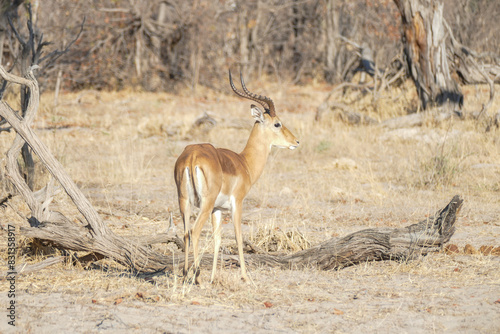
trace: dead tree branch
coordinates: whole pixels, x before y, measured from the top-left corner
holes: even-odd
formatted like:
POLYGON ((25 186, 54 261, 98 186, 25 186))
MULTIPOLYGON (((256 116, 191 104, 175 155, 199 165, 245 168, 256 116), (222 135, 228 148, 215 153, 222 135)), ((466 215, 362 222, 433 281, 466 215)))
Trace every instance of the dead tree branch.
MULTIPOLYGON (((401 228, 388 228, 368 229, 356 232, 339 239, 333 238, 313 247, 286 256, 269 254, 249 254, 244 257, 250 266, 258 266, 275 267, 285 269, 301 269, 315 267, 324 270, 337 269, 370 261, 393 260, 403 261, 410 260, 438 251, 449 241, 455 231, 455 224, 457 216, 463 203, 462 199, 457 195, 451 200, 447 206, 440 210, 432 217, 423 220, 416 224, 401 228)), ((202 260, 201 265, 210 268, 212 259, 210 255, 205 255, 202 260)), ((227 265, 237 264, 237 256, 228 256, 225 260, 227 265)))
POLYGON ((479 65, 477 60, 480 56, 457 41, 452 32, 450 27, 445 20, 444 23, 450 37, 451 43, 451 55, 459 60, 455 64, 456 68, 455 69, 464 83, 472 84, 473 83, 488 83, 490 90, 490 94, 489 99, 486 104, 483 104, 481 110, 476 117, 478 119, 483 115, 487 114, 487 111, 492 105, 495 93, 495 82, 500 82, 500 66, 491 64, 484 65, 479 65))
MULTIPOLYGON (((26 263, 16 266, 15 270, 14 271, 17 276, 24 274, 23 275, 38 271, 47 267, 50 266, 63 262, 66 258, 62 256, 58 256, 56 257, 50 257, 40 262, 33 264, 26 264, 26 263)), ((4 280, 6 279, 7 273, 8 272, 0 272, 0 277, 4 280)))

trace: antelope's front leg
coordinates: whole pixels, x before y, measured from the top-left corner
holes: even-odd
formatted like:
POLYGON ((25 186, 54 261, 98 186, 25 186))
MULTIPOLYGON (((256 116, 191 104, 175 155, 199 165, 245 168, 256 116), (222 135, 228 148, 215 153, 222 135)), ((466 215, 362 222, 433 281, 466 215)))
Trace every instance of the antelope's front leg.
POLYGON ((246 272, 246 268, 243 251, 242 231, 241 224, 242 204, 242 200, 238 201, 235 201, 233 206, 232 213, 232 218, 234 226, 235 232, 235 236, 237 244, 241 269, 242 273, 242 280, 248 281, 247 273, 246 272))

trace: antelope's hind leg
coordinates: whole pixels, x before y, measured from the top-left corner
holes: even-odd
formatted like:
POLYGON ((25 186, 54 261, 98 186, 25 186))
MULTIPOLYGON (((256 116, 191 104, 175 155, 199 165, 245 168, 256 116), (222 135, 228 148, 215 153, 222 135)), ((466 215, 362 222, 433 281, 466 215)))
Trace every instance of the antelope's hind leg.
POLYGON ((185 255, 183 273, 184 281, 187 279, 189 265, 188 260, 189 256, 190 234, 190 217, 191 213, 189 200, 185 198, 179 197, 179 205, 183 222, 184 228, 184 251, 185 255))
POLYGON ((212 221, 214 240, 214 254, 212 271, 211 278, 210 282, 213 283, 214 281, 216 271, 218 255, 221 243, 221 211, 219 210, 214 210, 212 213, 212 221))
POLYGON ((201 259, 199 256, 199 251, 198 249, 201 232, 204 225, 208 219, 213 207, 214 202, 203 198, 201 205, 199 214, 195 222, 191 233, 191 237, 193 244, 194 261, 195 281, 196 284, 200 284, 199 276, 200 272, 200 265, 201 259))

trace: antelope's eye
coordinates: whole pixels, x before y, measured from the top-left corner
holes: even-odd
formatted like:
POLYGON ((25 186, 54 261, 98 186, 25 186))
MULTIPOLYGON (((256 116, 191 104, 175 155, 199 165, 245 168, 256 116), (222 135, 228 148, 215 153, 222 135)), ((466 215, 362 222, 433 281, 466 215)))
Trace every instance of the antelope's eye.
POLYGON ((277 128, 281 127, 281 123, 276 123, 273 125, 277 128))

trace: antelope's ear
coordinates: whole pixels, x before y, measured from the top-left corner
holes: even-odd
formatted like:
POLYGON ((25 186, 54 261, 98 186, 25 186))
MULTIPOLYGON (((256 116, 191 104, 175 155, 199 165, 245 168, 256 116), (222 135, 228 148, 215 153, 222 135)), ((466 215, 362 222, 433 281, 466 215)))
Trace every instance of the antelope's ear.
POLYGON ((251 106, 251 110, 253 118, 257 121, 257 122, 264 123, 265 120, 263 112, 255 105, 252 104, 251 106))

